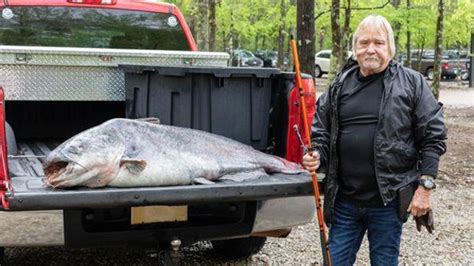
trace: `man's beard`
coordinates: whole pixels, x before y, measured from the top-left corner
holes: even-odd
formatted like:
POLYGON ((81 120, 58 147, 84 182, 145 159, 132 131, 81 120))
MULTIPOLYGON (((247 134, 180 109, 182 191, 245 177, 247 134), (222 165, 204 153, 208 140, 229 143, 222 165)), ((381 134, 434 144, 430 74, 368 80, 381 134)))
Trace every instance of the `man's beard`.
POLYGON ((365 68, 374 69, 379 68, 381 65, 381 63, 379 59, 377 58, 371 57, 369 58, 365 58, 363 62, 363 64, 365 68))

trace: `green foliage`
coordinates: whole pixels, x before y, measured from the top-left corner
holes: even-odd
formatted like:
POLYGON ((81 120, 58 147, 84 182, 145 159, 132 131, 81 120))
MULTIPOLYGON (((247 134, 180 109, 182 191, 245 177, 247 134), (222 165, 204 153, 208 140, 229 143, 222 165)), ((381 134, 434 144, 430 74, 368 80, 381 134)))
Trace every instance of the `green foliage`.
MULTIPOLYGON (((217 7, 217 36, 216 41, 218 50, 234 48, 240 48, 252 50, 261 49, 276 50, 279 25, 285 21, 285 32, 288 37, 290 29, 296 29, 296 0, 286 0, 288 7, 284 19, 280 18, 280 0, 219 0, 217 7)), ((408 10, 406 0, 401 0, 401 5, 397 9, 391 4, 386 4, 388 0, 351 0, 350 32, 346 33, 346 38, 351 36, 360 21, 369 14, 378 14, 387 18, 393 26, 398 24, 400 29, 397 33, 399 40, 398 49, 404 51, 406 44, 406 34, 409 29, 412 36, 412 48, 434 49, 438 0, 411 0, 412 8, 408 10)), ((444 35, 444 49, 469 47, 471 26, 474 12, 474 0, 446 0, 444 35)), ((331 0, 316 0, 315 7, 316 23, 316 51, 323 49, 332 49, 330 18, 330 6, 331 0)), ((172 0, 171 2, 177 5, 187 19, 188 23, 193 20, 192 16, 199 16, 196 11, 197 0, 172 0)), ((344 9, 347 5, 347 0, 341 0, 341 28, 345 22, 344 9)))
MULTIPOLYGON (((222 0, 217 9, 217 47, 223 50, 224 42, 232 40, 232 48, 243 48, 251 50, 260 49, 269 49, 276 50, 277 46, 278 29, 283 20, 280 19, 280 0, 259 0, 237 1, 229 1, 222 0)), ((295 16, 295 7, 288 4, 288 11, 284 19, 287 25, 291 25, 294 27, 296 19, 295 16)))

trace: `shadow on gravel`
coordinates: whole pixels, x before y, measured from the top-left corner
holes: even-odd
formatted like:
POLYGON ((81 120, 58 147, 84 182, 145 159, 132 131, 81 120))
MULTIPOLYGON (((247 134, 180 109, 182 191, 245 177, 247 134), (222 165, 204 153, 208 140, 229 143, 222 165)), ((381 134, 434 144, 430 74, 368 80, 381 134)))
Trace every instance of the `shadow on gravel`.
MULTIPOLYGON (((42 248, 30 247, 20 248, 6 248, 5 253, 5 263, 1 265, 85 265, 159 265, 159 260, 155 257, 150 257, 147 248, 141 248, 119 247, 111 248, 77 248, 55 247, 40 247, 42 248)), ((252 262, 250 259, 246 260, 227 260, 214 252, 211 245, 205 242, 201 242, 192 246, 183 248, 182 256, 179 265, 247 265, 252 262)))

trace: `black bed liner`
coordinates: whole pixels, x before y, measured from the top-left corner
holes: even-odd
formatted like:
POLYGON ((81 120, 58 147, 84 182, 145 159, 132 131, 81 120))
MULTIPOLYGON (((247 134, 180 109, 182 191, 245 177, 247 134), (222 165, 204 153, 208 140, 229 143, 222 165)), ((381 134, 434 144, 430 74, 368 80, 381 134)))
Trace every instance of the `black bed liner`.
POLYGON ((13 196, 9 198, 10 211, 62 209, 91 208, 152 205, 173 205, 225 201, 249 201, 273 198, 309 195, 313 193, 311 182, 311 177, 307 174, 290 175, 284 174, 277 174, 243 182, 219 181, 210 185, 198 185, 128 188, 93 188, 55 189, 46 187, 42 180, 44 175, 41 164, 41 157, 49 153, 51 149, 58 145, 57 141, 37 142, 22 142, 18 143, 20 155, 31 157, 27 158, 10 158, 9 162, 10 168, 15 167, 15 171, 21 175, 12 177, 11 181, 13 190, 13 196))

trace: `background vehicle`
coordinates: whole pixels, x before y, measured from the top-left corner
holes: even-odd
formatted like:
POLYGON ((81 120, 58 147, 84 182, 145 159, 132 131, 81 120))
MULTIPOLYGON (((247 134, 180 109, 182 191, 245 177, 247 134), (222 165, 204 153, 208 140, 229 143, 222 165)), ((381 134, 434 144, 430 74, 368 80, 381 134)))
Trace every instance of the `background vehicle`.
MULTIPOLYGON (((265 67, 270 67, 274 68, 277 67, 278 56, 278 52, 267 50, 259 50, 254 53, 256 57, 262 59, 264 64, 262 65, 265 67)), ((288 61, 286 57, 283 64, 287 65, 288 61)))
POLYGON ((315 58, 315 72, 314 76, 316 77, 320 77, 324 74, 328 73, 330 68, 330 64, 331 50, 321 50, 320 52, 316 53, 315 58))
POLYGON ((231 65, 233 66, 250 67, 263 67, 263 60, 257 57, 251 52, 247 50, 236 49, 231 52, 232 61, 231 65))
MULTIPOLYGON (((331 50, 322 50, 315 54, 315 71, 314 76, 316 77, 320 77, 324 74, 328 73, 330 69, 331 50)), ((352 56, 352 52, 350 50, 348 53, 348 58, 352 56)))
MULTIPOLYGON (((61 245, 73 247, 89 247, 131 245, 178 248, 202 240, 211 240, 216 250, 229 257, 245 257, 257 252, 264 245, 266 237, 285 237, 293 226, 310 222, 314 215, 314 202, 310 176, 305 174, 299 176, 275 175, 266 179, 237 183, 218 183, 211 185, 119 189, 115 188, 90 189, 84 188, 65 190, 46 188, 41 180, 44 174, 40 160, 63 141, 77 133, 115 117, 134 118, 156 116, 165 124, 197 128, 236 139, 263 151, 289 158, 301 158, 301 150, 288 125, 299 124, 299 115, 293 104, 299 97, 293 81, 294 73, 280 73, 277 69, 227 68, 229 55, 224 53, 196 52, 196 45, 179 10, 173 5, 148 1, 56 1, 33 1, 9 0, 9 6, 15 15, 11 19, 0 18, 0 122, 0 197, 2 201, 0 247, 61 245), (176 215, 167 216, 161 212, 139 216, 138 210, 164 210, 185 211, 187 218, 178 222, 176 215), (156 222, 144 221, 144 216, 156 222), (142 222, 132 223, 137 218, 142 222)), ((308 93, 314 86, 311 77, 305 77, 304 84, 308 93)), ((308 97, 308 106, 314 106, 314 97, 308 97)))
MULTIPOLYGON (((443 52, 441 63, 441 77, 448 79, 453 79, 457 77, 457 75, 461 74, 462 70, 466 69, 467 59, 463 59, 456 56, 454 52, 449 50, 443 52)), ((425 50, 421 55, 420 59, 420 51, 413 51, 411 58, 412 62, 410 68, 419 71, 426 76, 428 80, 432 80, 434 76, 434 70, 433 72, 434 62, 434 50, 425 50)), ((406 66, 406 55, 402 55, 401 60, 402 64, 406 66)))

